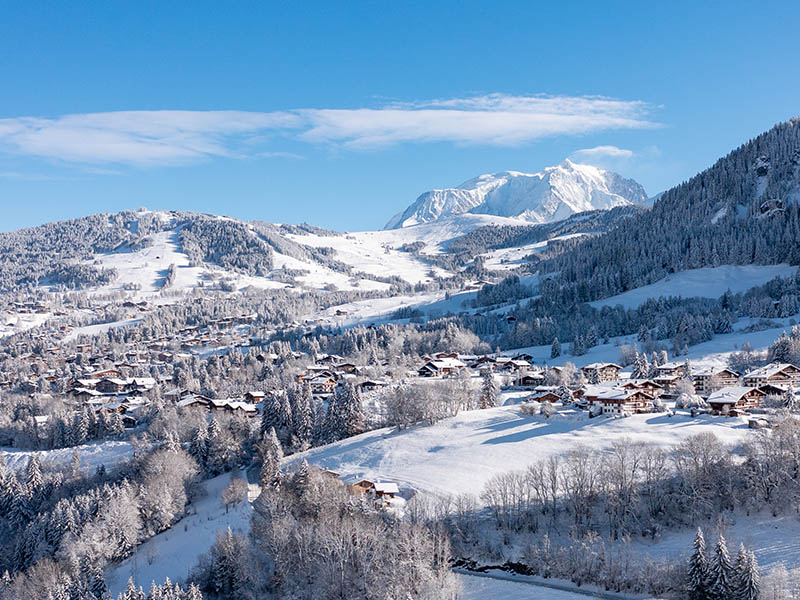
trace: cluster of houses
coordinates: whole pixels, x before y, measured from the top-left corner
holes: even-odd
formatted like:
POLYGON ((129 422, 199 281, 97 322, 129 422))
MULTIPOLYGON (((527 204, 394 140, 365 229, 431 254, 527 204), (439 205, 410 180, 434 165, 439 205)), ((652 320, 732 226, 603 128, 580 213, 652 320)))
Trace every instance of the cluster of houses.
POLYGON ((782 396, 790 390, 800 389, 800 367, 787 363, 773 363, 742 374, 725 367, 692 367, 689 362, 669 362, 655 367, 655 373, 648 379, 637 379, 626 376, 621 365, 608 362, 596 362, 583 366, 581 370, 587 383, 575 391, 560 386, 548 385, 547 371, 560 375, 561 367, 542 368, 533 364, 531 355, 521 354, 510 357, 484 356, 466 356, 453 353, 440 353, 426 358, 418 373, 420 377, 453 377, 463 372, 490 368, 493 372, 511 374, 515 386, 532 389, 531 400, 553 402, 569 398, 603 414, 626 414, 652 411, 658 399, 673 399, 677 396, 678 382, 688 379, 692 383, 695 395, 702 397, 713 411, 725 414, 735 415, 757 407, 767 395, 782 396))
POLYGON ((689 378, 692 382, 695 394, 704 399, 712 411, 724 414, 735 415, 757 407, 765 397, 770 395, 781 396, 800 387, 800 367, 787 363, 773 363, 750 371, 742 375, 724 367, 705 367, 693 370, 688 362, 670 362, 657 367, 655 376, 651 379, 620 378, 621 366, 611 363, 596 363, 583 367, 583 372, 587 379, 598 383, 585 386, 573 394, 590 406, 597 406, 602 413, 613 414, 644 412, 651 411, 657 398, 675 398, 679 381, 689 378))
MULTIPOLYGON (((343 357, 333 354, 321 354, 316 357, 314 364, 310 365, 295 375, 296 381, 300 384, 309 386, 313 395, 322 398, 326 398, 333 394, 338 384, 349 379, 356 380, 366 372, 364 367, 348 362, 343 357)), ((385 386, 389 383, 382 379, 365 379, 356 384, 363 391, 371 391, 385 386)))

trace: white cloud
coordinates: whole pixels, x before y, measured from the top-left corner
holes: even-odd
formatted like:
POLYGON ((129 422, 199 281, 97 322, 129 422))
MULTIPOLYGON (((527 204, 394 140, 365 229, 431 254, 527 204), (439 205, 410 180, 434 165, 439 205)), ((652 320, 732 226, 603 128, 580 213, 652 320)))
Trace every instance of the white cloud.
POLYGON ((362 149, 405 143, 441 142, 476 145, 522 145, 548 136, 574 135, 613 129, 637 129, 657 126, 646 117, 652 108, 645 103, 596 97, 534 96, 512 96, 492 94, 466 98, 442 99, 413 103, 396 103, 377 108, 338 109, 297 109, 273 112, 218 111, 130 111, 69 115, 55 118, 27 117, 0 119, 0 151, 16 155, 45 157, 76 163, 110 163, 140 165, 185 163, 208 157, 284 156, 261 147, 266 139, 283 137, 308 143, 332 145, 362 149))
POLYGON ((621 148, 611 145, 601 145, 592 148, 582 149, 575 152, 570 156, 576 159, 600 159, 604 158, 625 159, 634 157, 635 153, 630 150, 621 148))

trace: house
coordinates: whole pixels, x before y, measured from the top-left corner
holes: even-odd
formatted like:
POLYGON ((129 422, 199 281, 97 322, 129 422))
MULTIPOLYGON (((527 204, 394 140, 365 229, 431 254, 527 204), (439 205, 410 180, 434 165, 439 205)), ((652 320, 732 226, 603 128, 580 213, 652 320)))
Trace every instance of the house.
POLYGON ((692 372, 692 378, 694 385, 696 394, 706 398, 716 390, 725 387, 731 387, 739 385, 739 374, 727 368, 704 368, 692 372))
POLYGON ((673 377, 680 378, 688 375, 686 362, 671 361, 663 364, 656 367, 656 378, 665 377, 673 377))
POLYGON ((368 480, 361 480, 350 487, 351 491, 356 494, 363 495, 367 494, 374 489, 374 483, 368 480))
POLYGON ((656 383, 663 389, 664 393, 670 394, 674 393, 677 387, 677 383, 683 378, 678 375, 659 375, 653 378, 653 380, 656 383))
POLYGON ((393 498, 399 493, 399 489, 397 484, 392 482, 375 482, 373 486, 374 492, 377 497, 380 498, 386 497, 387 498, 393 498))
POLYGON ((629 379, 619 385, 620 387, 631 390, 634 389, 640 389, 646 391, 654 398, 660 396, 664 390, 662 386, 653 380, 645 379, 629 379))
POLYGON ((729 414, 734 415, 752 408, 758 407, 765 394, 758 388, 743 386, 732 386, 719 389, 710 394, 707 401, 712 410, 725 414, 729 414))
POLYGON ((208 409, 209 405, 209 399, 201 396, 195 396, 190 394, 179 401, 177 404, 179 408, 199 408, 208 409))
POLYGON ((388 385, 385 381, 375 380, 366 380, 358 384, 358 387, 363 391, 372 391, 384 387, 388 385))
POLYGON ((245 395, 245 399, 252 404, 257 404, 262 402, 265 398, 265 392, 261 391, 248 391, 245 395))
POLYGON ((456 358, 452 358, 448 357, 429 360, 418 371, 418 375, 421 377, 445 376, 454 374, 466 367, 465 363, 456 358))
POLYGON ((526 361, 519 359, 508 359, 502 362, 498 361, 499 369, 505 371, 514 373, 517 372, 524 372, 530 368, 530 364, 526 361))
POLYGON ((647 392, 640 389, 627 389, 620 387, 590 386, 584 394, 584 398, 590 407, 595 406, 601 406, 603 414, 616 414, 649 412, 653 409, 652 396, 647 392))
POLYGON ((587 380, 599 383, 613 381, 617 381, 619 377, 619 372, 622 368, 621 366, 614 363, 604 363, 598 362, 589 364, 583 367, 582 371, 587 380))
POLYGON ((324 374, 315 376, 309 379, 304 378, 303 383, 308 383, 311 389, 313 395, 321 395, 333 393, 336 387, 337 381, 335 377, 331 375, 324 374))
POLYGON ((545 382, 545 378, 544 374, 540 371, 535 371, 531 372, 528 372, 522 375, 519 379, 519 385, 525 387, 533 387, 543 385, 545 382))
POLYGON ((115 377, 102 378, 96 385, 95 388, 98 392, 105 394, 115 394, 122 393, 128 385, 129 380, 115 377))
POLYGON ((788 363, 773 363, 757 369, 756 369, 745 374, 743 378, 744 385, 748 387, 761 387, 768 384, 781 385, 788 385, 794 387, 800 386, 800 368, 788 363))
POLYGON ((533 402, 531 401, 542 402, 548 402, 553 403, 561 400, 559 395, 553 391, 543 391, 539 392, 535 392, 528 397, 526 401, 533 402))

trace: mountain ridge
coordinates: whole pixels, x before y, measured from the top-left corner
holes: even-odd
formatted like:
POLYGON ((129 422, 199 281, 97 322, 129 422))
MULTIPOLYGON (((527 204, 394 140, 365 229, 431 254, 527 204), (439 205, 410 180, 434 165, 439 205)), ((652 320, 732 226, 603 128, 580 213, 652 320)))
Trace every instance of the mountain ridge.
POLYGON ((453 188, 434 189, 423 193, 408 207, 390 219, 383 229, 397 229, 435 221, 444 217, 468 213, 518 218, 533 223, 546 223, 561 220, 579 212, 629 205, 641 205, 647 203, 648 197, 643 187, 632 179, 627 179, 613 172, 567 160, 533 174, 516 171, 505 171, 477 176, 453 188))

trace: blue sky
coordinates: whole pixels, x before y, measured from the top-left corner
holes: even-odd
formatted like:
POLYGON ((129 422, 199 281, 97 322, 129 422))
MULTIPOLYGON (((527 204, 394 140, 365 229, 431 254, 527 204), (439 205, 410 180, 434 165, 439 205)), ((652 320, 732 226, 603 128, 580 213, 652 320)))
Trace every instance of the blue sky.
POLYGON ((652 195, 693 175, 741 143, 799 112, 800 2, 705 2, 582 2, 560 3, 513 2, 295 3, 261 2, 3 2, 0 23, 0 229, 7 230, 59 219, 126 208, 185 209, 280 222, 305 222, 340 230, 377 229, 426 189, 456 185, 478 174, 506 170, 535 171, 569 157, 612 169, 639 180, 652 195))

